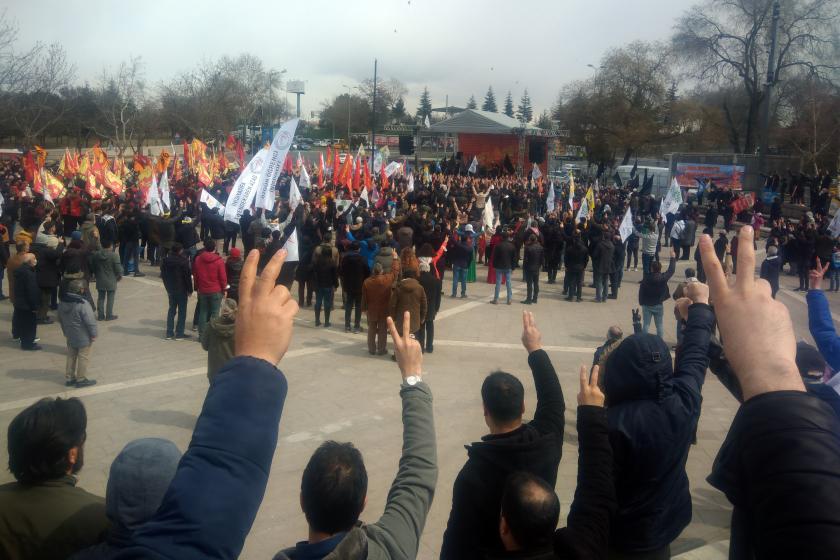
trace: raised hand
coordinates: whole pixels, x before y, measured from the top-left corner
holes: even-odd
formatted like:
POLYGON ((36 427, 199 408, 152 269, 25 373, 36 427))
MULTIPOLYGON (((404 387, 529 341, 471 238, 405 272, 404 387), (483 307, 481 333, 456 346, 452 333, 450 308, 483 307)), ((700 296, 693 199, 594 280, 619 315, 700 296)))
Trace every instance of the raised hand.
POLYGON ((809 285, 811 290, 821 290, 821 283, 825 274, 831 266, 831 262, 826 263, 824 267, 819 257, 816 257, 816 268, 809 271, 809 285))
POLYGON ((267 264, 259 278, 257 278, 258 250, 252 250, 248 255, 241 273, 239 292, 239 302, 235 327, 235 344, 237 356, 250 356, 266 360, 272 364, 277 364, 285 354, 290 344, 293 328, 293 319, 299 308, 286 287, 276 284, 276 280, 287 254, 285 250, 278 251, 267 264))
POLYGON ((402 375, 403 379, 413 375, 418 376, 422 373, 422 368, 423 356, 421 347, 419 343, 410 333, 410 313, 406 311, 403 317, 402 337, 398 332, 392 317, 387 317, 387 326, 394 343, 396 359, 402 375))
POLYGON ((578 405, 585 406, 585 405, 603 407, 605 400, 605 396, 598 385, 599 371, 599 366, 594 366, 590 376, 585 365, 581 365, 579 370, 580 382, 580 390, 578 396, 578 405))
POLYGON ((700 246, 703 266, 706 273, 725 352, 739 380, 745 400, 762 393, 785 390, 804 391, 804 386, 795 362, 796 342, 789 312, 783 304, 772 298, 770 285, 764 280, 755 278, 755 252, 753 244, 754 233, 752 227, 744 225, 739 232, 738 273, 733 287, 728 286, 721 264, 716 255, 711 238, 705 234, 701 237, 700 246))
POLYGON ((521 339, 524 347, 529 353, 542 349, 541 338, 541 334, 536 325, 533 314, 528 311, 523 311, 523 331, 521 339))
POLYGON ((710 291, 708 285, 700 282, 693 278, 693 281, 689 281, 686 286, 685 292, 685 297, 691 300, 692 303, 698 303, 709 304, 709 295, 710 291))
POLYGON ((640 323, 641 321, 641 314, 640 309, 636 308, 631 310, 632 316, 632 322, 635 323, 640 323))

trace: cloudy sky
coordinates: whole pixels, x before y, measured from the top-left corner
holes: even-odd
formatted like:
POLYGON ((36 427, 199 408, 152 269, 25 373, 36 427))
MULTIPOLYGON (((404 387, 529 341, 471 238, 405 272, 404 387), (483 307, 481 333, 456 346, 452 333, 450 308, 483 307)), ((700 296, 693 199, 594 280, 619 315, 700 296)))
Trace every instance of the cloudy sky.
POLYGON ((286 78, 305 80, 307 92, 303 99, 303 114, 319 109, 321 101, 343 92, 342 84, 352 85, 373 74, 373 60, 378 57, 380 75, 399 79, 408 87, 407 106, 413 112, 424 85, 429 88, 435 106, 443 106, 447 94, 451 105, 464 106, 472 93, 480 104, 489 84, 494 88, 500 108, 507 90, 512 90, 515 102, 527 86, 537 113, 551 106, 562 84, 589 76, 605 50, 635 40, 664 40, 671 34, 676 18, 697 0, 507 0, 367 0, 340 1, 308 0, 239 1, 195 0, 129 2, 113 0, 0 0, 10 18, 19 23, 21 47, 39 41, 61 41, 76 66, 77 80, 95 83, 105 66, 115 66, 131 55, 142 55, 148 80, 156 84, 206 58, 250 52, 260 56, 268 68, 287 69, 286 78))

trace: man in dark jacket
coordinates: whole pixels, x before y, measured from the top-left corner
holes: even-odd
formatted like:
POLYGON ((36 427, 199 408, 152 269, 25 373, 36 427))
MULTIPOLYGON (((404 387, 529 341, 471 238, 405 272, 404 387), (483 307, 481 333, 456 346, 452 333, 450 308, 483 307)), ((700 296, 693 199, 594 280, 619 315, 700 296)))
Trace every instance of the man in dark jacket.
POLYGON ((577 424, 579 448, 577 486, 566 526, 555 531, 559 518, 560 504, 553 487, 535 475, 521 471, 508 476, 503 493, 499 529, 505 552, 487 556, 492 559, 512 558, 534 560, 590 560, 607 558, 610 521, 616 506, 616 499, 613 472, 613 455, 608 436, 607 414, 604 408, 604 396, 599 388, 597 369, 589 376, 587 368, 581 367, 581 389, 578 395, 577 424))
POLYGON ((499 514, 504 483, 510 473, 524 471, 537 475, 553 487, 556 482, 557 470, 561 456, 563 439, 565 403, 561 386, 547 353, 542 349, 541 337, 531 313, 524 311, 522 342, 527 352, 537 394, 537 404, 534 419, 529 423, 521 422, 524 411, 524 390, 518 379, 509 373, 495 372, 486 378, 481 389, 485 420, 491 433, 467 448, 468 460, 458 475, 454 484, 452 508, 443 540, 440 558, 462 560, 483 557, 483 551, 502 551, 503 547, 499 534, 499 514))
POLYGON ((651 262, 651 273, 644 276, 639 287, 638 301, 643 310, 643 332, 647 333, 652 318, 654 321, 657 333, 660 338, 664 337, 663 320, 664 313, 663 304, 670 296, 668 282, 675 272, 676 262, 676 254, 672 247, 668 270, 663 274, 660 261, 651 262))
POLYGON ((539 288, 539 278, 545 259, 545 251, 535 235, 531 234, 527 239, 524 251, 523 265, 523 270, 527 287, 527 294, 526 299, 521 303, 526 304, 534 304, 538 302, 539 288))
POLYGON ((131 212, 128 216, 121 219, 118 229, 119 243, 120 243, 119 252, 121 261, 123 268, 123 275, 128 276, 130 272, 129 263, 133 263, 134 277, 141 277, 146 275, 139 270, 141 229, 136 213, 131 212))
POLYGON ((496 278, 493 304, 498 304, 499 294, 502 281, 506 282, 507 298, 506 302, 509 306, 512 302, 512 270, 516 264, 517 256, 517 251, 513 241, 513 236, 512 232, 508 230, 505 234, 504 238, 494 249, 492 257, 492 264, 495 269, 496 278))
POLYGON ((420 276, 419 281, 425 292, 427 301, 427 311, 425 320, 417 335, 418 341, 425 352, 433 353, 434 333, 434 323, 436 314, 439 310, 441 300, 442 284, 441 280, 437 278, 428 263, 420 262, 420 276))
POLYGON ((611 442, 615 457, 618 510, 612 524, 610 542, 612 548, 622 554, 646 553, 651 558, 670 558, 670 544, 691 521, 691 499, 685 467, 690 446, 695 435, 702 401, 701 390, 709 360, 708 350, 714 316, 709 304, 708 286, 698 282, 689 282, 684 293, 692 301, 679 353, 673 368, 668 346, 659 336, 636 334, 626 339, 610 354, 603 372, 611 442))
POLYGON ((357 241, 353 241, 350 246, 350 250, 341 258, 340 271, 341 282, 345 297, 345 332, 351 332, 351 314, 355 308, 353 327, 353 333, 361 333, 361 314, 362 286, 364 281, 370 274, 370 269, 365 258, 359 252, 360 246, 357 241))
POLYGON ((592 259, 594 282, 596 293, 595 298, 595 302, 606 302, 607 296, 609 278, 610 274, 614 269, 613 257, 615 248, 611 238, 606 231, 595 245, 592 254, 592 259))
MULTIPOLYGON (((47 313, 56 297, 56 293, 60 280, 59 262, 64 249, 63 239, 59 241, 55 247, 40 242, 40 235, 37 241, 32 244, 30 249, 36 256, 37 262, 36 273, 41 299, 37 317, 38 322, 42 324, 49 324, 53 322, 47 313)), ((44 233, 52 237, 55 232, 55 225, 51 222, 44 222, 44 233)))
MULTIPOLYGON (((724 493, 734 507, 731 524, 730 557, 738 560, 757 558, 804 558, 826 560, 840 557, 840 476, 840 422, 830 406, 806 391, 796 364, 796 346, 793 325, 785 305, 772 299, 766 285, 751 274, 738 276, 735 288, 730 288, 708 238, 704 236, 700 245, 726 355, 735 373, 744 399, 715 460, 709 483, 724 493)), ((755 267, 752 227, 746 226, 739 231, 741 251, 738 269, 751 272, 755 267)))
POLYGON ((170 252, 163 260, 161 264, 161 276, 168 295, 169 303, 166 324, 166 340, 191 338, 184 332, 187 312, 187 301, 193 290, 192 276, 189 261, 183 253, 183 248, 179 243, 175 243, 170 252), (175 317, 177 311, 177 328, 175 324, 175 317))
POLYGON ((17 481, 0 486, 0 558, 62 560, 78 551, 101 541, 108 526, 103 499, 78 488, 76 475, 82 469, 87 420, 84 406, 79 399, 44 398, 20 412, 8 426, 9 469, 17 481))
POLYGON ((625 256, 625 246, 621 239, 620 235, 616 233, 613 236, 614 251, 613 256, 613 269, 610 275, 610 292, 609 299, 617 299, 619 290, 623 277, 623 268, 625 256))
POLYGON ((36 344, 37 314, 40 303, 40 290, 38 286, 35 269, 37 259, 33 253, 25 253, 21 266, 14 271, 14 291, 13 332, 19 337, 22 350, 36 351, 41 350, 41 346, 36 344))
POLYGON ((572 239, 567 245, 564 258, 564 262, 566 269, 566 276, 564 281, 568 289, 566 301, 571 301, 574 297, 578 302, 582 301, 582 291, 583 275, 589 258, 588 251, 581 238, 579 230, 575 230, 572 239))
POLYGON ((456 297, 458 283, 460 282, 461 286, 461 298, 466 298, 467 273, 473 254, 472 246, 466 241, 467 236, 453 232, 451 244, 448 253, 453 270, 453 280, 452 284, 451 297, 456 297))

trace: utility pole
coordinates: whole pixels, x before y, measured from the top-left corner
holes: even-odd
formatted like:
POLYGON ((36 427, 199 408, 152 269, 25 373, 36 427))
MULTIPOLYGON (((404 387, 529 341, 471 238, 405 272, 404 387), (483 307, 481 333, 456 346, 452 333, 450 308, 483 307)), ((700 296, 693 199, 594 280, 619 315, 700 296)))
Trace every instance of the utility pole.
POLYGON ((342 87, 347 88, 347 138, 348 150, 349 152, 351 141, 350 134, 351 104, 350 106, 351 96, 351 86, 343 84, 342 83, 342 87))
POLYGON ((376 146, 376 134, 375 130, 376 124, 376 102, 377 80, 378 61, 375 58, 374 69, 374 81, 373 86, 372 109, 372 118, 371 141, 372 156, 375 160, 376 146))
POLYGON ((777 43, 777 33, 780 14, 780 4, 779 0, 775 0, 772 10, 772 14, 770 34, 770 43, 767 73, 764 96, 764 110, 762 116, 762 130, 759 151, 758 169, 759 173, 765 173, 768 171, 767 166, 767 154, 769 142, 769 132, 771 113, 771 100, 772 90, 777 78, 775 64, 775 55, 777 43))

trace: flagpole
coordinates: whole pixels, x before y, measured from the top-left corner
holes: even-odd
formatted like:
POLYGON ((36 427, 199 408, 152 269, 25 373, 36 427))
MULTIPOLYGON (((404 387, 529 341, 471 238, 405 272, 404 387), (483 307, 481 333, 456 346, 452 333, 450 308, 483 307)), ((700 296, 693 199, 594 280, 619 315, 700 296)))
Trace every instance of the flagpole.
POLYGON ((376 150, 376 133, 375 129, 376 125, 376 102, 377 80, 378 60, 375 58, 374 65, 374 81, 373 86, 372 109, 372 118, 371 141, 371 148, 372 152, 371 156, 375 158, 376 150))

